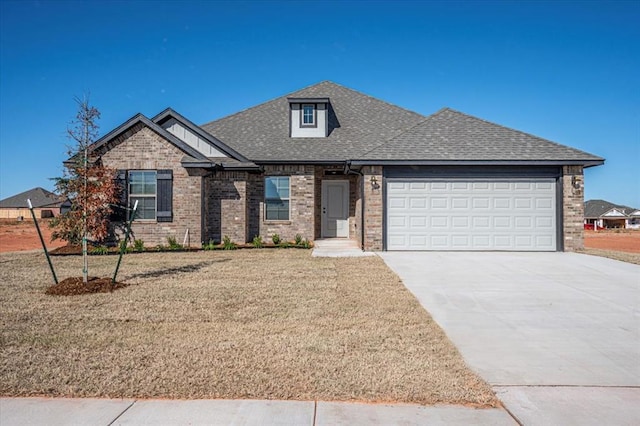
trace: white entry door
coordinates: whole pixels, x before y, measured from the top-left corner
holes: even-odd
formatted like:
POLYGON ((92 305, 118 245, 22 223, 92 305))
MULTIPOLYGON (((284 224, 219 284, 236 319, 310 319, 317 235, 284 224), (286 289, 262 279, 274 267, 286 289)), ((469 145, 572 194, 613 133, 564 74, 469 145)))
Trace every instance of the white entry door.
POLYGON ((322 238, 335 237, 349 237, 348 217, 349 197, 349 181, 337 180, 322 180, 322 238))

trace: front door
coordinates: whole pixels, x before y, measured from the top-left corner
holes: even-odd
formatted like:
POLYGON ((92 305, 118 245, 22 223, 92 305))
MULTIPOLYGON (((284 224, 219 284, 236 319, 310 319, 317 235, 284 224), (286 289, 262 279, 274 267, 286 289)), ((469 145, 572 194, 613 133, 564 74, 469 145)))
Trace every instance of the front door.
POLYGON ((322 180, 322 238, 337 237, 349 237, 348 216, 349 208, 349 181, 337 180, 322 180))

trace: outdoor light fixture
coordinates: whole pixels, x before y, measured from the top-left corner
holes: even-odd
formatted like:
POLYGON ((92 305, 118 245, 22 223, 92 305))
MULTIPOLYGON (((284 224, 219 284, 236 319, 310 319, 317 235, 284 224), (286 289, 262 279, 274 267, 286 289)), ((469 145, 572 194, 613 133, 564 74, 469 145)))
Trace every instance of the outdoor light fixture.
POLYGON ((379 189, 380 187, 379 183, 378 182, 376 176, 372 176, 370 180, 370 182, 373 190, 374 189, 379 189))
POLYGON ((580 188, 580 183, 575 175, 573 175, 571 181, 571 185, 572 183, 573 188, 578 189, 580 188))

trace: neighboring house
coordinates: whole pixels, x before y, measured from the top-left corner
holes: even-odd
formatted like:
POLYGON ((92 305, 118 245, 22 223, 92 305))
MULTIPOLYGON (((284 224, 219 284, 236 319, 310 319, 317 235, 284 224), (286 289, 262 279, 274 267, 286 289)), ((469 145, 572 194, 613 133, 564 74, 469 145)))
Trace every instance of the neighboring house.
POLYGON ((27 199, 31 200, 34 211, 37 218, 51 218, 60 214, 60 208, 64 200, 59 196, 42 188, 37 187, 5 199, 0 201, 0 219, 22 219, 31 217, 28 205, 27 199))
POLYGON ((586 229, 608 229, 615 228, 640 229, 640 210, 628 206, 618 205, 612 203, 604 200, 589 200, 585 202, 584 224, 586 229))
POLYGON ((247 242, 258 234, 268 241, 275 232, 288 241, 298 234, 307 239, 349 238, 357 241, 364 250, 514 250, 537 251, 576 250, 583 246, 583 168, 604 164, 603 158, 445 108, 427 117, 330 82, 323 82, 198 127, 170 108, 150 119, 139 113, 91 145, 92 156, 117 171, 124 189, 122 203, 139 202, 139 217, 132 227, 136 237, 152 244, 164 242, 170 234, 181 239, 188 229, 192 241, 220 241, 225 235, 237 242, 247 242))

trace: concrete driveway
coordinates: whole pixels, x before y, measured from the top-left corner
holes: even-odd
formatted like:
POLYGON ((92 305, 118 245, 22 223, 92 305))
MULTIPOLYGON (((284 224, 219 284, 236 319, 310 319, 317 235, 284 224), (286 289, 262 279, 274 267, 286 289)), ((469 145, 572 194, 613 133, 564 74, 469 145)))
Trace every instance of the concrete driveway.
POLYGON ((471 368, 489 382, 511 413, 524 424, 640 424, 640 266, 598 257, 569 253, 471 253, 449 252, 385 252, 380 255, 445 331, 458 348, 471 368))

